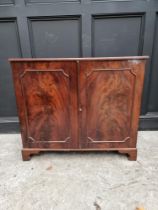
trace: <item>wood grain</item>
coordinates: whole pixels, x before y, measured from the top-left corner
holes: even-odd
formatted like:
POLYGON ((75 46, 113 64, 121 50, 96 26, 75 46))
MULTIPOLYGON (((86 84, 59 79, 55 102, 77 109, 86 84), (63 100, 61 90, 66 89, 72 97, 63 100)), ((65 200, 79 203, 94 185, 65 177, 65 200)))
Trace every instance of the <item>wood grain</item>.
POLYGON ((92 69, 92 74, 88 76, 87 81, 86 96, 87 94, 87 136, 90 141, 95 142, 124 142, 130 139, 130 130, 131 120, 130 118, 132 106, 132 102, 134 91, 135 76, 131 72, 130 70, 126 69, 113 70, 113 71, 106 69, 96 71, 92 69))
POLYGON ((68 120, 70 117, 70 81, 69 75, 65 74, 59 69, 52 69, 45 71, 40 71, 39 72, 37 68, 36 71, 30 70, 25 73, 21 78, 21 82, 25 103, 27 117, 28 135, 29 140, 35 142, 33 141, 65 142, 70 140, 70 121, 68 120))
MULTIPOLYGON (((21 112, 24 112, 24 117, 20 120, 24 121, 25 125, 26 136, 24 142, 29 147, 46 147, 44 148, 54 147, 58 148, 73 147, 75 148, 77 143, 77 106, 77 95, 73 93, 76 92, 77 87, 76 82, 76 63, 68 62, 70 63, 57 63, 53 62, 48 64, 34 63, 36 64, 29 63, 25 63, 22 73, 18 74, 18 70, 17 72, 16 69, 14 74, 18 75, 18 81, 15 82, 15 87, 17 82, 21 89, 21 97, 17 96, 18 100, 17 103, 20 104, 22 100, 24 107, 20 107, 21 112), (72 111, 71 107, 75 107, 72 111)), ((20 90, 17 89, 17 95, 20 90)))
POLYGON ((136 148, 137 130, 140 109, 141 97, 141 93, 143 85, 144 65, 145 63, 142 61, 110 61, 98 61, 83 61, 80 65, 80 77, 79 81, 80 93, 79 99, 82 110, 80 114, 80 141, 82 145, 82 148, 99 148, 97 149, 106 148, 136 148))

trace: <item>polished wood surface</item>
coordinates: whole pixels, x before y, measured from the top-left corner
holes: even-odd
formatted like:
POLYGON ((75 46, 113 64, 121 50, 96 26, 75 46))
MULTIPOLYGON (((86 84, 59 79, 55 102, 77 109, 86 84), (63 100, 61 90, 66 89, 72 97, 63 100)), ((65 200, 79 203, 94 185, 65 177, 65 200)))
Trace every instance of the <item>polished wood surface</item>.
POLYGON ((86 61, 84 60, 89 61, 96 61, 101 60, 106 61, 113 60, 111 61, 126 60, 146 60, 150 57, 146 56, 123 56, 119 57, 92 57, 76 58, 10 58, 9 60, 10 62, 25 61, 32 61, 30 62, 37 61, 86 61))
POLYGON ((83 145, 91 147, 96 147, 109 146, 114 147, 119 144, 115 143, 125 143, 130 140, 131 113, 132 109, 132 105, 134 93, 135 74, 130 67, 127 68, 113 64, 113 62, 96 62, 98 63, 90 62, 85 62, 81 64, 81 78, 80 80, 82 84, 81 91, 81 100, 82 105, 86 108, 83 113, 83 120, 81 124, 83 125, 82 134, 84 140, 83 145))
POLYGON ((20 120, 22 128, 23 141, 24 147, 34 148, 38 147, 43 148, 48 148, 52 147, 59 148, 76 148, 78 143, 77 128, 77 97, 76 93, 77 87, 77 72, 76 63, 72 63, 71 61, 66 63, 60 62, 46 63, 48 62, 42 63, 39 62, 35 63, 14 63, 13 66, 16 65, 16 68, 13 68, 13 73, 14 77, 18 108, 20 120))
POLYGON ((24 149, 22 151, 23 160, 28 160, 32 154, 36 154, 42 151, 115 151, 128 154, 130 160, 136 160, 137 152, 136 146, 137 140, 137 133, 142 91, 143 85, 145 65, 147 57, 142 57, 95 58, 57 59, 11 59, 17 103, 24 149))

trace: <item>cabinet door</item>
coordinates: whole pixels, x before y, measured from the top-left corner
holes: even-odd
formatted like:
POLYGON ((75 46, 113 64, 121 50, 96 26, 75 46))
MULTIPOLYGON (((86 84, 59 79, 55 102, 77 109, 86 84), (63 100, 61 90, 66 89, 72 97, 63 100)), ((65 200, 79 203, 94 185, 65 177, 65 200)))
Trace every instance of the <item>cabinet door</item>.
POLYGON ((82 148, 100 149, 109 148, 113 148, 136 147, 136 138, 140 105, 141 94, 143 81, 144 70, 141 62, 131 61, 93 61, 91 62, 85 61, 80 64, 80 77, 79 82, 80 94, 79 98, 80 104, 80 117, 80 142, 82 148))
POLYGON ((78 145, 77 126, 77 72, 76 63, 71 61, 55 61, 49 61, 45 62, 41 61, 28 61, 26 62, 22 62, 12 63, 13 71, 17 101, 24 147, 41 148, 55 148, 53 149, 76 148, 78 145))

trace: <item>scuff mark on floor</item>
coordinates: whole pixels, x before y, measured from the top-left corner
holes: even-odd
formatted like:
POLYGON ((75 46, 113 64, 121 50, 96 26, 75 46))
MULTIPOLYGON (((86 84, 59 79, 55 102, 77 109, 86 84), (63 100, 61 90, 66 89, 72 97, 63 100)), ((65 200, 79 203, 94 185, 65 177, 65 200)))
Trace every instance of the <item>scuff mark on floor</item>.
POLYGON ((101 208, 99 204, 98 204, 95 200, 94 205, 96 208, 96 210, 101 210, 101 208))

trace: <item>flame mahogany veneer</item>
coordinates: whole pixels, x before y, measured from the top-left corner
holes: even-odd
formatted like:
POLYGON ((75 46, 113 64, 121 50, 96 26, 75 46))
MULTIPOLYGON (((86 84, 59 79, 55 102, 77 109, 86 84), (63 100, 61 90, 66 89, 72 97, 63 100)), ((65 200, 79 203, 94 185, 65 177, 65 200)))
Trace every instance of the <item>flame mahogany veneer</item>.
POLYGON ((147 56, 140 56, 136 57, 87 58, 27 59, 10 59, 13 73, 14 83, 23 145, 22 154, 23 160, 29 160, 32 154, 36 154, 42 151, 119 151, 117 152, 128 154, 130 160, 136 160, 137 154, 136 143, 142 91, 143 86, 145 65, 147 56))

